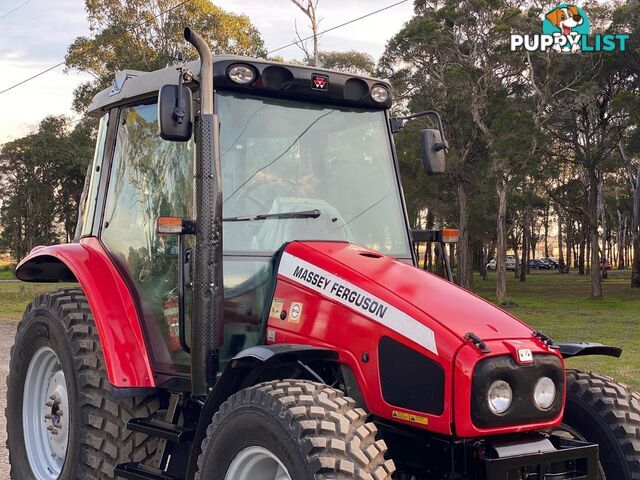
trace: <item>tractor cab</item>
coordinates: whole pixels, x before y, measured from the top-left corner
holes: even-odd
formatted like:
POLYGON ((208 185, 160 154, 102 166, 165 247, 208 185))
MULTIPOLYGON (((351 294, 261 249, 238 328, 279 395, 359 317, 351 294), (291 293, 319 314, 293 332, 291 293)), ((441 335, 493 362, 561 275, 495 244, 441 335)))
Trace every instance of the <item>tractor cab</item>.
MULTIPOLYGON (((222 186, 222 253, 224 277, 224 340, 220 356, 221 366, 241 350, 259 344, 274 277, 273 255, 287 243, 297 240, 339 241, 357 244, 412 264, 414 258, 392 141, 389 108, 391 104, 391 86, 385 81, 307 67, 232 56, 213 57, 214 106, 219 122, 219 144, 222 186)), ((164 234, 157 220, 169 217, 194 220, 195 149, 193 96, 198 102, 199 62, 148 73, 130 71, 117 75, 114 86, 97 95, 89 110, 101 118, 87 207, 84 212, 82 235, 98 237, 136 293, 157 371, 169 376, 189 374, 190 292, 184 295, 184 312, 181 312, 181 269, 188 277, 193 271, 193 238, 164 234), (179 313, 186 318, 182 344, 179 339, 179 313), (185 255, 181 257, 178 243, 183 242, 185 255)), ((186 278, 187 290, 192 279, 186 278)))

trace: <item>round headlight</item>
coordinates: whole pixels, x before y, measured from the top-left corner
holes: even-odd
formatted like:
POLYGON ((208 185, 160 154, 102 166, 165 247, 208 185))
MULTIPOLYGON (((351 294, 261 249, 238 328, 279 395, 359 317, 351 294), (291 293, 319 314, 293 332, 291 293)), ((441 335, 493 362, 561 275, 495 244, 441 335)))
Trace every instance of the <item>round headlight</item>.
POLYGON ((371 90, 371 96, 373 100, 379 103, 383 103, 387 101, 389 97, 389 90, 385 87, 381 85, 374 85, 371 90))
POLYGON ((255 71, 247 65, 237 64, 230 67, 227 73, 228 77, 235 83, 245 85, 250 83, 254 81, 256 77, 255 71))
POLYGON ((553 404, 556 397, 556 386, 552 379, 548 377, 541 377, 537 382, 534 391, 534 401, 537 407, 542 410, 548 410, 553 404))
POLYGON ((488 404, 491 411, 495 414, 501 414, 507 411, 511 404, 512 400, 512 390, 509 384, 502 380, 497 380, 492 383, 488 392, 488 404))

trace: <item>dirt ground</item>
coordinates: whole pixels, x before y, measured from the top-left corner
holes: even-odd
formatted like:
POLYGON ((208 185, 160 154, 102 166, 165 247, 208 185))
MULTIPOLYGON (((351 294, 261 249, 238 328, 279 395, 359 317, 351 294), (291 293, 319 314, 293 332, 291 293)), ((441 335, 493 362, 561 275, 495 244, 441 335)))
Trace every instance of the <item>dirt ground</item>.
POLYGON ((9 464, 8 453, 6 449, 6 441, 5 420, 4 415, 6 403, 6 384, 5 380, 8 373, 9 365, 10 349, 13 342, 17 322, 7 321, 0 321, 0 410, 1 414, 0 429, 0 479, 9 479, 9 464))

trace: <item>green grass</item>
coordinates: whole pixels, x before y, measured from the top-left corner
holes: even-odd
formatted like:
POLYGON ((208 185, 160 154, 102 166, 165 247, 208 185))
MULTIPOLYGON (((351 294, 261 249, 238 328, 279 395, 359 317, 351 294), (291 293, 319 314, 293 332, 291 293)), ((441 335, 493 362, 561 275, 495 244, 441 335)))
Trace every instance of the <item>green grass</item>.
MULTIPOLYGON (((519 282, 510 271, 508 277, 508 305, 503 308, 532 326, 559 341, 591 341, 622 347, 624 351, 620 359, 596 356, 571 359, 566 362, 569 367, 595 371, 610 375, 640 391, 640 290, 629 288, 630 272, 609 271, 609 279, 604 281, 604 299, 589 299, 590 288, 589 277, 575 274, 560 275, 555 272, 535 272, 528 276, 526 282, 519 282)), ((476 293, 495 302, 495 273, 491 273, 486 281, 475 277, 476 293)))
POLYGON ((12 282, 0 282, 0 320, 15 320, 20 319, 27 304, 37 295, 41 293, 69 286, 74 284, 48 283, 34 283, 12 282))
POLYGON ((0 264, 0 280, 15 279, 14 272, 15 265, 9 264, 0 264))
MULTIPOLYGON (((640 391, 640 291, 629 288, 629 272, 612 271, 604 286, 605 298, 597 300, 589 299, 589 277, 574 274, 560 275, 554 272, 534 272, 522 284, 510 272, 508 276, 508 290, 509 302, 505 308, 514 315, 558 341, 586 341, 599 342, 622 347, 624 351, 620 359, 594 356, 568 360, 568 366, 608 374, 640 391)), ((66 286, 58 283, 44 284, 13 282, 0 282, 0 319, 19 319, 27 303, 37 294, 66 286)), ((495 274, 491 273, 486 281, 476 276, 475 285, 477 293, 490 300, 495 300, 495 274)))

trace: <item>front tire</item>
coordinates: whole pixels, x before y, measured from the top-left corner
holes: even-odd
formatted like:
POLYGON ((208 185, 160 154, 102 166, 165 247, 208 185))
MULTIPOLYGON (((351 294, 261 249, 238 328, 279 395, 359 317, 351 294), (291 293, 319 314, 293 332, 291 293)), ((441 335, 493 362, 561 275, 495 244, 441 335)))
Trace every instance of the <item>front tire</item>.
POLYGON ((393 462, 384 458, 387 450, 384 440, 376 440, 377 427, 366 422, 367 412, 355 407, 355 402, 340 391, 319 383, 299 380, 283 380, 263 383, 241 391, 231 396, 214 416, 202 445, 202 453, 199 458, 196 480, 214 479, 225 480, 259 479, 263 480, 308 480, 333 479, 390 480, 395 468, 393 462))
POLYGON ((127 431, 126 424, 131 417, 150 417, 159 407, 159 401, 156 397, 114 399, 111 385, 108 381, 99 339, 90 309, 82 291, 78 289, 64 289, 39 295, 27 308, 19 325, 14 345, 11 350, 10 372, 7 378, 7 442, 11 467, 10 477, 15 480, 97 480, 114 479, 114 465, 127 461, 144 461, 152 455, 155 449, 155 440, 127 431))
POLYGON ((606 480, 640 480, 640 395, 630 390, 628 386, 615 382, 611 377, 574 370, 567 370, 567 398, 563 423, 573 430, 584 440, 599 444, 600 461, 606 480))

